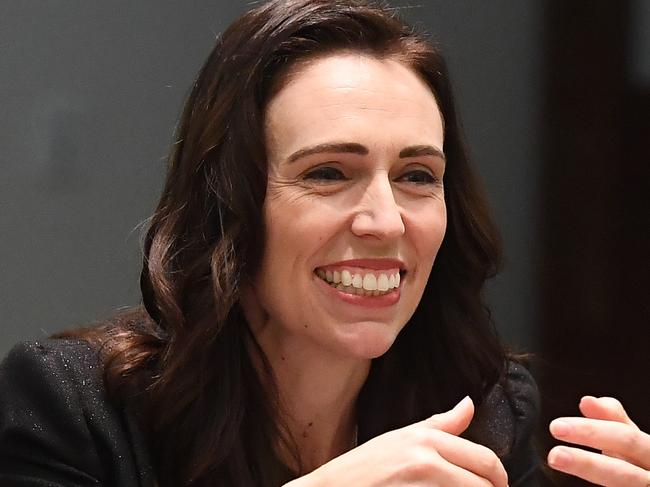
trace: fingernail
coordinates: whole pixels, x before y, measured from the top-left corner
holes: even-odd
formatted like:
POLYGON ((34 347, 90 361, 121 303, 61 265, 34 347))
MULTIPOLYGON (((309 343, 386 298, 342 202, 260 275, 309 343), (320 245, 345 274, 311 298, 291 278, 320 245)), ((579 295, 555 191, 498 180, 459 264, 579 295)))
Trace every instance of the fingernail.
POLYGON ((552 434, 556 437, 566 437, 571 433, 572 427, 570 424, 565 421, 561 420, 553 420, 550 425, 550 430, 552 434))
POLYGON ((470 399, 469 396, 465 396, 462 400, 457 403, 457 405, 452 409, 456 409, 459 408, 459 407, 470 399))
POLYGON ((571 460, 571 454, 564 449, 560 447, 556 447, 549 453, 548 460, 549 465, 553 467, 565 467, 569 464, 571 460))

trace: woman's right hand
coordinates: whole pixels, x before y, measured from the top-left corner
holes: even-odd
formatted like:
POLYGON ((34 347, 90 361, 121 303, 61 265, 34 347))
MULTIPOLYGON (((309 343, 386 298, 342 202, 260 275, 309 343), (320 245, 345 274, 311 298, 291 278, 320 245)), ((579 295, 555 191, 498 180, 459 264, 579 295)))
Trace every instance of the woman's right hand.
POLYGON ((441 486, 460 485, 470 487, 506 487, 508 483, 507 474, 499 458, 489 448, 458 437, 469 425, 474 413, 474 406, 470 398, 466 397, 450 411, 435 415, 425 420, 378 436, 321 466, 312 472, 285 485, 285 487, 313 487, 341 485, 353 485, 357 487, 441 486))

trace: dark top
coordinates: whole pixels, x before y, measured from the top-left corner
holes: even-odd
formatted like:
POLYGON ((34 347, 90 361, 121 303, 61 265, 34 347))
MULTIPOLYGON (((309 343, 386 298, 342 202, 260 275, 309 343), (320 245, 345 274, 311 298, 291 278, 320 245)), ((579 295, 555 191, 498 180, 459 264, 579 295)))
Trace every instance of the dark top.
MULTIPOLYGON (((47 340, 43 342, 21 343, 14 347, 0 366, 0 487, 67 487, 90 486, 153 487, 155 478, 144 438, 129 410, 115 408, 107 398, 102 382, 97 352, 84 342, 73 340, 47 340)), ((484 404, 477 412, 470 436, 478 435, 501 456, 509 476, 511 486, 536 486, 537 459, 530 443, 538 412, 539 397, 534 381, 525 368, 517 364, 510 364, 507 377, 507 395, 500 385, 495 386, 484 404)))

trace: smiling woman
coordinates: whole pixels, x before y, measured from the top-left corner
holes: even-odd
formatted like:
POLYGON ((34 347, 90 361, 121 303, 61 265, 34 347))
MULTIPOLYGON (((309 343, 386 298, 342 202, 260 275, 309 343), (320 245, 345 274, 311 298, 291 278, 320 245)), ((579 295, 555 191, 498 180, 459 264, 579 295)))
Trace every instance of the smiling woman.
POLYGON ((420 300, 446 229, 446 213, 443 186, 444 160, 442 152, 444 138, 442 119, 434 96, 421 77, 392 59, 381 60, 359 53, 341 53, 318 59, 303 69, 275 95, 267 107, 265 127, 268 171, 267 200, 265 205, 266 247, 260 270, 244 305, 244 311, 259 306, 272 318, 263 325, 268 332, 256 331, 262 324, 249 319, 256 336, 271 340, 263 348, 295 358, 297 349, 313 360, 321 354, 320 365, 326 369, 336 357, 366 364, 349 369, 366 369, 369 360, 384 355, 414 312, 420 300), (341 274, 337 288, 327 284, 327 271, 341 274), (291 282, 292 294, 275 284, 279 282, 291 282), (433 156, 430 151, 413 151, 414 147, 435 147, 433 156), (294 295, 302 296, 297 307, 294 295), (299 148, 305 143, 310 149, 299 148))
POLYGON ((530 444, 538 403, 534 381, 523 367, 507 357, 480 296, 485 280, 496 272, 499 261, 498 238, 466 156, 443 58, 432 44, 401 21, 391 9, 356 0, 275 0, 258 6, 235 22, 220 38, 201 71, 184 109, 162 196, 147 233, 141 283, 143 306, 99 326, 60 333, 51 341, 18 345, 5 361, 0 375, 0 479, 3 485, 237 486, 404 485, 535 485, 537 461, 530 444))

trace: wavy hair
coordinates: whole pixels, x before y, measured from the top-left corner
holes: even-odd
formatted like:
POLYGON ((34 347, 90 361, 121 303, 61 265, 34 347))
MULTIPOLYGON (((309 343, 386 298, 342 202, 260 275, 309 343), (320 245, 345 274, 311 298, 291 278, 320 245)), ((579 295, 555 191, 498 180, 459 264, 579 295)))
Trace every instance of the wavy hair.
POLYGON ((312 59, 349 50, 380 59, 395 58, 423 78, 435 96, 444 121, 445 183, 448 228, 418 309, 388 352, 375 360, 358 400, 359 442, 451 407, 467 393, 478 403, 504 373, 505 355, 481 296, 484 281, 496 273, 500 256, 500 242, 464 147, 445 62, 437 46, 403 22, 393 8, 360 0, 271 0, 241 16, 220 37, 197 77, 182 114, 169 160, 166 184, 145 237, 141 284, 143 307, 121 315, 100 327, 57 335, 78 337, 102 345, 105 384, 114 400, 132 405, 148 441, 160 486, 276 486, 306 472, 291 472, 275 454, 280 441, 301 461, 283 423, 276 390, 254 369, 251 353, 260 353, 269 379, 273 377, 259 347, 249 350, 246 345, 252 337, 239 303, 241 285, 256 274, 264 245, 263 207, 267 180, 264 135, 264 110, 291 70, 312 59))

